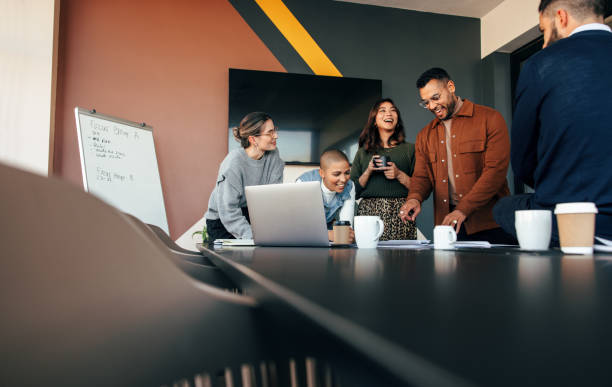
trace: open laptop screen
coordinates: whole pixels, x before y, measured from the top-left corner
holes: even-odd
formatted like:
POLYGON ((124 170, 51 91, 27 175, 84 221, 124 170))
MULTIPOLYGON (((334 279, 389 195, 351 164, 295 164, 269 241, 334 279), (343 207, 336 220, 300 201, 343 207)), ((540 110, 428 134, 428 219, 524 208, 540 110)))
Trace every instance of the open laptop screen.
POLYGON ((319 182, 304 182, 298 183, 275 184, 256 186, 249 186, 245 188, 247 203, 255 244, 266 246, 329 246, 328 234, 325 219, 322 196, 319 182))

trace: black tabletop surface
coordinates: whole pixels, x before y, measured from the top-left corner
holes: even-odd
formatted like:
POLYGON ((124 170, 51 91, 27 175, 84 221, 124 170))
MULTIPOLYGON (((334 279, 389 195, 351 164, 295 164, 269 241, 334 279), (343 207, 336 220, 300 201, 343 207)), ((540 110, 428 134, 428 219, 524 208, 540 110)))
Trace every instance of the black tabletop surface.
POLYGON ((214 250, 222 259, 235 264, 234 268, 247 267, 247 275, 264 279, 321 307, 325 310, 354 323, 390 343, 476 385, 612 385, 612 255, 579 256, 563 255, 553 251, 540 254, 498 249, 452 251, 378 249, 349 249, 257 247, 214 250))

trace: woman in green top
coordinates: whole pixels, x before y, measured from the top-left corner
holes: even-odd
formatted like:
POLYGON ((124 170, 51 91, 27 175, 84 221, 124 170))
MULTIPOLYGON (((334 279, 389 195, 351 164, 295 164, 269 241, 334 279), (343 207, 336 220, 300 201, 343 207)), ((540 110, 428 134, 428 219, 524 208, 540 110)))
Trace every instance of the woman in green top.
POLYGON ((408 194, 415 161, 415 148, 414 144, 406 142, 403 124, 399 110, 391 99, 385 98, 376 102, 370 111, 368 120, 359 137, 359 149, 354 159, 351 169, 351 178, 355 184, 357 198, 362 198, 358 210, 357 215, 373 215, 378 216, 383 220, 385 228, 380 240, 394 240, 417 239, 416 227, 414 221, 402 222, 398 214, 408 194), (386 166, 382 166, 383 156, 386 160, 386 166))

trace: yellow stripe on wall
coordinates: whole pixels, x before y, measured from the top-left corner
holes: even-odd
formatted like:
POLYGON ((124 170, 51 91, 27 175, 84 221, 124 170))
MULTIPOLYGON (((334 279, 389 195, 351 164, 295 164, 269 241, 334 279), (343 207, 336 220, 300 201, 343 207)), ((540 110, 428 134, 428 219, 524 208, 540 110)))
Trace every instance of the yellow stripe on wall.
POLYGON ((342 76, 340 72, 325 54, 310 35, 281 0, 255 0, 259 6, 312 70, 317 75, 342 76))

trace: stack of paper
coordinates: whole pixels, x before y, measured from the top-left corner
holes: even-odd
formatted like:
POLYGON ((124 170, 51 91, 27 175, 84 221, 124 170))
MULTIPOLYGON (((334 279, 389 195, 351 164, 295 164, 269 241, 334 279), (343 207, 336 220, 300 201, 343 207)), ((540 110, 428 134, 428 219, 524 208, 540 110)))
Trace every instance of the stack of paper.
POLYGON ((599 237, 596 236, 595 239, 601 243, 603 244, 596 244, 594 245, 594 249, 595 251, 608 252, 612 252, 612 241, 599 237))
POLYGON ((454 243, 454 247, 457 248, 490 248, 491 244, 487 241, 458 241, 454 243))
POLYGON ((388 241, 381 241, 378 243, 378 247, 385 248, 392 248, 413 249, 421 249, 430 247, 430 240, 390 240, 388 241))
POLYGON ((254 240, 252 239, 217 239, 213 242, 215 246, 254 246, 254 240))

